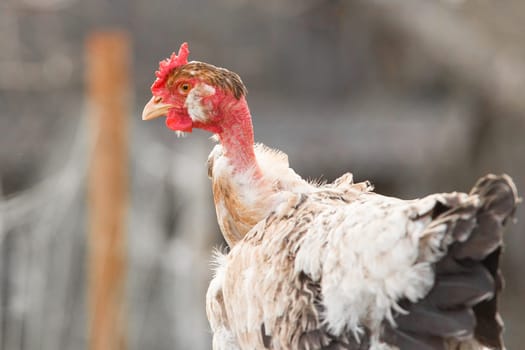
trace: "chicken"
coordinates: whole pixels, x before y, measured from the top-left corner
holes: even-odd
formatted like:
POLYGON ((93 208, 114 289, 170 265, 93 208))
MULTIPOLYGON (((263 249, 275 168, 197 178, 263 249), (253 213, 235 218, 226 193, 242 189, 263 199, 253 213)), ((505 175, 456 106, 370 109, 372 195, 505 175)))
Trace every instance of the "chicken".
POLYGON ((213 348, 217 350, 250 349, 368 349, 376 350, 503 349, 497 302, 502 286, 499 264, 503 228, 512 216, 518 201, 515 185, 508 175, 488 175, 479 180, 469 194, 456 192, 430 195, 421 199, 403 200, 376 194, 368 182, 354 183, 350 173, 344 175, 331 184, 318 184, 305 181, 290 168, 285 154, 255 143, 250 113, 246 100, 246 89, 236 73, 201 62, 188 62, 188 45, 183 43, 178 53, 161 62, 151 89, 153 96, 144 109, 142 119, 147 120, 165 115, 167 127, 178 132, 191 132, 194 127, 214 133, 219 142, 209 156, 208 164, 219 226, 230 248, 229 254, 215 252, 216 269, 207 293, 206 310, 213 333, 213 348))

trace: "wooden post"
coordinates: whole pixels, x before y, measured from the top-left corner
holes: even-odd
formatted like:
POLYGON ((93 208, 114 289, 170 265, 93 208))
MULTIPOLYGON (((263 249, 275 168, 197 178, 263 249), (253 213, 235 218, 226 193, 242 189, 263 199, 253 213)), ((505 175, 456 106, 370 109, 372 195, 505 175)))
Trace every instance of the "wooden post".
POLYGON ((88 268, 89 350, 125 350, 125 315, 124 310, 125 286, 125 215, 127 208, 127 123, 129 103, 129 71, 131 50, 128 36, 124 32, 111 31, 91 34, 86 41, 86 73, 88 105, 90 112, 90 128, 93 147, 88 180, 89 236, 88 268))

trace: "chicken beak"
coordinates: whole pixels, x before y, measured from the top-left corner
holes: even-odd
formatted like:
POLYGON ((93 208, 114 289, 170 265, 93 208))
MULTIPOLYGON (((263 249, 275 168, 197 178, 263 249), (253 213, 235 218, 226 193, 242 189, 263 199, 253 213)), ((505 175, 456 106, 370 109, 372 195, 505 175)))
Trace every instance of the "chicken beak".
POLYGON ((166 115, 169 109, 173 107, 173 105, 160 102, 163 101, 159 97, 153 96, 148 102, 145 106, 142 115, 142 120, 148 120, 160 117, 166 115))

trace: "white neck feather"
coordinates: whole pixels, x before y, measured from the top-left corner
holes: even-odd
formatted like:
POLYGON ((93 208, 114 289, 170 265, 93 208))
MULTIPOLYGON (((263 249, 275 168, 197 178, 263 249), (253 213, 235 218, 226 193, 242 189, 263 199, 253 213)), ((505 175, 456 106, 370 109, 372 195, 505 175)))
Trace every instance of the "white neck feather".
POLYGON ((279 203, 283 198, 282 194, 287 191, 300 192, 311 191, 314 187, 299 177, 288 165, 287 156, 283 153, 268 148, 261 144, 256 144, 255 149, 257 163, 262 170, 262 176, 254 176, 259 170, 254 167, 241 172, 236 172, 228 159, 223 153, 222 146, 217 145, 211 153, 208 160, 209 174, 212 180, 215 204, 219 223, 222 232, 229 245, 232 246, 239 240, 258 222, 266 217, 279 203))

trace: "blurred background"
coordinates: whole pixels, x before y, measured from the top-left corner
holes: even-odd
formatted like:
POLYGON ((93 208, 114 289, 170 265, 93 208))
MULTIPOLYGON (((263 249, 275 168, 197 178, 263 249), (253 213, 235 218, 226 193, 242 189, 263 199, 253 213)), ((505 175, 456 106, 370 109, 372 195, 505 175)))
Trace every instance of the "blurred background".
MULTIPOLYGON (((116 28, 129 40, 129 52, 122 64, 130 74, 123 81, 126 99, 118 129, 127 148, 113 162, 124 167, 121 183, 126 191, 117 202, 127 208, 118 244, 117 273, 108 279, 108 285, 122 286, 119 349, 211 349, 210 333, 205 314, 204 296, 210 277, 209 261, 212 247, 223 244, 216 222, 205 162, 214 143, 201 131, 179 140, 159 120, 147 123, 139 121, 159 61, 178 48, 182 41, 190 42, 190 58, 226 67, 240 74, 249 90, 248 98, 254 117, 256 139, 287 153, 292 167, 306 178, 332 180, 347 170, 353 172, 356 180, 372 180, 378 192, 410 199, 438 191, 469 190, 479 176, 489 172, 511 174, 523 196, 525 184, 525 3, 520 0, 394 0, 332 1, 165 0, 1 0, 0 9, 0 350, 95 349, 89 329, 90 282, 98 276, 93 270, 93 238, 105 233, 93 233, 89 205, 98 131, 90 86, 93 74, 86 68, 97 54, 86 54, 86 44, 93 33, 116 28)), ((525 215, 522 207, 517 212, 518 222, 509 228, 503 266, 507 284, 501 303, 508 349, 519 349, 525 337, 525 254, 525 215)), ((101 154, 114 155, 110 145, 101 154)))

